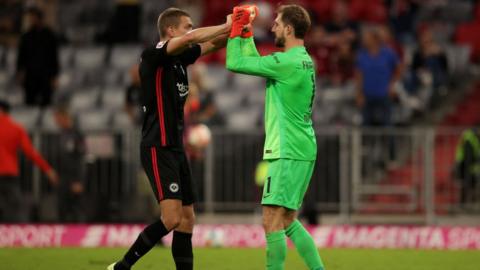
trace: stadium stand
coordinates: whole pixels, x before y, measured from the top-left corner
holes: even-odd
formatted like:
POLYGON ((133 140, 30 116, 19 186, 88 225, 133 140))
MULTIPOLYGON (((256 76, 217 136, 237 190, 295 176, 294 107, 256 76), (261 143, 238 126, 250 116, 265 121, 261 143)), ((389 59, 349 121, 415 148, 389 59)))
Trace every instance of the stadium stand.
MULTIPOLYGON (((400 1, 408 3, 407 7, 397 7, 393 1, 371 0, 347 0, 349 19, 361 27, 366 25, 379 24, 390 26, 403 53, 404 75, 398 87, 400 98, 394 105, 394 125, 408 127, 423 124, 441 127, 454 126, 471 126, 480 123, 480 86, 472 87, 480 61, 480 35, 474 33, 480 33, 480 5, 468 0, 418 1, 400 1), (446 54, 448 63, 448 78, 440 91, 438 105, 430 107, 428 101, 433 87, 429 76, 422 77, 420 88, 412 92, 408 91, 408 72, 411 68, 413 56, 418 47, 417 35, 421 28, 429 28, 446 54)), ((123 131, 137 128, 125 111, 125 90, 130 82, 128 70, 138 61, 143 45, 155 42, 157 37, 155 22, 160 11, 176 1, 143 0, 139 42, 106 44, 99 36, 113 15, 115 1, 58 1, 58 23, 55 28, 61 40, 59 89, 55 93, 55 100, 68 100, 70 109, 81 131, 123 131)), ((332 19, 332 13, 338 0, 312 1, 303 1, 313 15, 314 21, 309 49, 315 57, 318 71, 315 107, 313 118, 317 127, 335 130, 331 127, 360 127, 362 120, 361 111, 355 105, 355 87, 350 73, 340 83, 332 79, 334 72, 343 69, 353 69, 354 59, 346 59, 347 66, 342 67, 338 50, 348 42, 329 43, 335 36, 321 28, 332 19)), ((230 73, 224 68, 225 50, 201 60, 206 66, 205 89, 212 94, 216 107, 226 120, 223 129, 237 131, 262 130, 265 81, 258 78, 230 73)), ((15 79, 16 47, 1 45, 0 50, 0 98, 5 98, 13 105, 12 116, 30 130, 45 130, 54 133, 57 129, 51 107, 44 110, 23 106, 23 93, 15 79)), ((436 171, 436 200, 440 205, 457 201, 456 193, 458 186, 451 177, 451 169, 454 165, 453 155, 458 136, 437 137, 434 146, 434 157, 446 157, 436 163, 446 168, 436 171)), ((374 177, 374 182, 387 185, 400 184, 421 194, 423 185, 417 179, 425 168, 409 157, 415 154, 400 151, 398 160, 400 164, 394 169, 381 169, 380 177, 374 177)), ((221 22, 224 18, 217 14, 227 14, 230 7, 240 1, 212 1, 204 0, 202 13, 197 16, 201 19, 199 25, 208 25, 221 22)), ((368 202, 383 203, 408 203, 408 196, 375 195, 369 198, 368 202)), ((267 38, 258 41, 258 49, 263 55, 275 50, 267 33, 267 38)), ((355 40, 349 52, 351 58, 359 47, 359 33, 355 33, 355 40)), ((328 180, 330 190, 338 190, 338 175, 328 180)), ((270 0, 263 3, 271 8, 272 13, 278 1, 270 0)), ((363 146, 365 156, 369 157, 375 151, 363 146)), ((331 198, 328 191, 322 196, 338 203, 339 197, 331 198)), ((326 140, 323 144, 337 147, 336 143, 326 140)), ((99 165, 92 162, 91 167, 99 165)), ((269 25, 264 30, 268 33, 269 25)))

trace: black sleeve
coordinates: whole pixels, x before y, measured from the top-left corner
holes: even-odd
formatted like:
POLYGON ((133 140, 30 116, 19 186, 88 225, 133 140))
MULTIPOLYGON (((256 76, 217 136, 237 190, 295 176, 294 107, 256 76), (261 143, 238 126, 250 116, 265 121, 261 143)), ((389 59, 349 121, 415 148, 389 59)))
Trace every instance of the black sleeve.
POLYGON ((200 57, 201 53, 201 48, 199 44, 194 44, 189 48, 184 51, 180 56, 180 58, 183 64, 188 65, 192 64, 200 57))
POLYGON ((142 54, 142 61, 146 61, 150 64, 156 67, 161 66, 162 66, 167 62, 170 57, 167 53, 167 47, 168 41, 164 42, 160 42, 155 46, 150 47, 144 50, 142 54))

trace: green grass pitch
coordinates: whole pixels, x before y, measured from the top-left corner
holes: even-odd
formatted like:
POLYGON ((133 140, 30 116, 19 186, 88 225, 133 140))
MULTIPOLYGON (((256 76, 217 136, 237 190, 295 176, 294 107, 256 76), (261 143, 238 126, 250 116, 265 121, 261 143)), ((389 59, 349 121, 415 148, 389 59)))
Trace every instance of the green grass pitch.
MULTIPOLYGON (((380 250, 358 249, 327 249, 320 252, 328 270, 407 270, 411 269, 428 270, 479 270, 480 251, 435 251, 413 250, 380 250)), ((80 270, 105 269, 108 264, 121 257, 126 248, 41 248, 37 249, 19 248, 0 248, 0 269, 9 270, 80 270)), ((194 250, 195 258, 195 270, 264 270, 264 249, 199 248, 194 250)), ((144 269, 175 270, 170 253, 168 248, 156 248, 139 261, 134 268, 140 270, 144 269)), ((303 264, 299 256, 294 249, 289 249, 285 270, 300 270, 307 269, 303 264)))

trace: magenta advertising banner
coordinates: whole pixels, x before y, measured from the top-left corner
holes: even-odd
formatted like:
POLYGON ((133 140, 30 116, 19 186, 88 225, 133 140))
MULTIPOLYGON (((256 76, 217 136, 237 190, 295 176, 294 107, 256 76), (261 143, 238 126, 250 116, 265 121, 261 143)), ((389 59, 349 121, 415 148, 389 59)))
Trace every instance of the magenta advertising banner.
MULTIPOLYGON (((318 247, 323 248, 363 248, 386 249, 480 249, 480 227, 429 227, 407 226, 319 226, 315 227, 308 227, 318 247)), ((136 238, 139 232, 143 229, 144 225, 56 225, 0 225, 0 247, 61 247, 65 246, 76 247, 124 247, 130 245, 136 238)), ((196 225, 192 243, 197 247, 263 247, 265 243, 263 228, 259 225, 196 225)), ((171 241, 171 234, 163 239, 165 245, 169 245, 171 241)))

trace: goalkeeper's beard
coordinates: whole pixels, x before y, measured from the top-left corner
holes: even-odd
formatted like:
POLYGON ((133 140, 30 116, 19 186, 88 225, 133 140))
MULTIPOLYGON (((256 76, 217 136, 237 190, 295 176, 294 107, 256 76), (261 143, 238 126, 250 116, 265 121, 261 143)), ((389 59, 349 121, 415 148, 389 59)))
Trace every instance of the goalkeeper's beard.
POLYGON ((280 48, 284 48, 285 46, 285 37, 276 37, 275 40, 275 46, 280 48))

